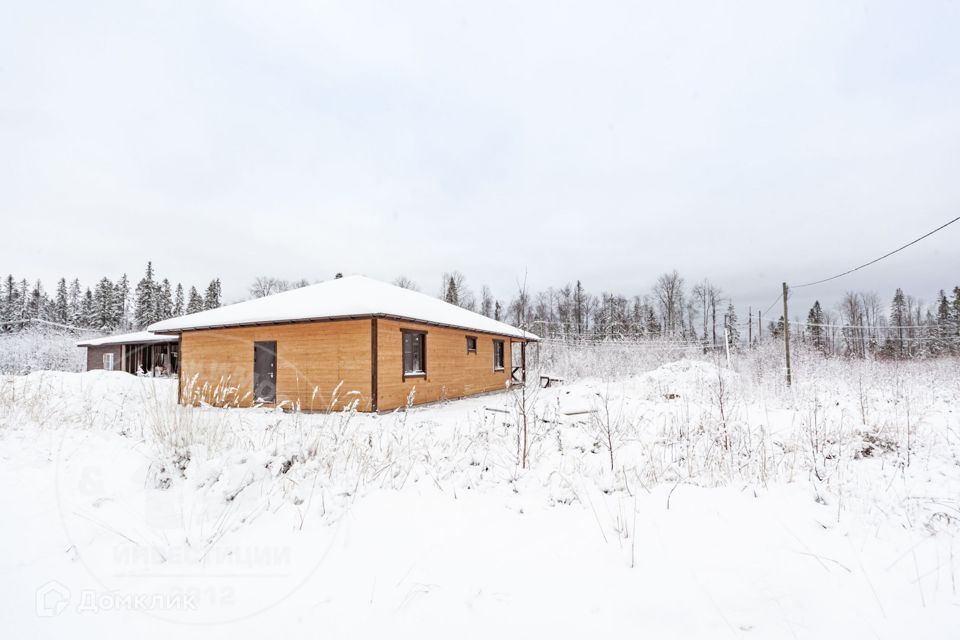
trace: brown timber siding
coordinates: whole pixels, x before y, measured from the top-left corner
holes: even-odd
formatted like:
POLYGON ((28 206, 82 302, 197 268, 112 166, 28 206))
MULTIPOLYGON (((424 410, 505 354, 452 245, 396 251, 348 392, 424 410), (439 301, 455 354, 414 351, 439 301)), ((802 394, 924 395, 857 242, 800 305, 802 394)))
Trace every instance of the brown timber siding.
POLYGON ((87 347, 86 362, 86 368, 88 371, 93 370, 101 370, 104 368, 103 363, 103 356, 108 353, 114 353, 114 371, 123 371, 121 359, 122 345, 105 345, 103 346, 91 346, 87 347))
POLYGON ((398 321, 381 318, 377 323, 377 369, 378 389, 377 402, 379 410, 389 410, 405 405, 410 391, 416 387, 414 403, 418 404, 494 391, 503 390, 510 379, 511 342, 509 337, 494 336, 463 329, 454 329, 410 322, 398 321), (402 329, 426 332, 426 377, 411 377, 403 380, 402 329), (504 340, 504 371, 493 371, 493 340, 504 340), (477 336, 477 352, 467 352, 466 336, 477 336))
POLYGON ((342 382, 334 409, 340 409, 353 399, 359 399, 358 409, 369 412, 371 400, 371 320, 344 320, 188 331, 181 334, 181 396, 183 402, 196 402, 201 399, 214 404, 249 406, 252 401, 253 369, 253 342, 258 341, 277 341, 277 404, 308 411, 330 409, 333 390, 342 382))

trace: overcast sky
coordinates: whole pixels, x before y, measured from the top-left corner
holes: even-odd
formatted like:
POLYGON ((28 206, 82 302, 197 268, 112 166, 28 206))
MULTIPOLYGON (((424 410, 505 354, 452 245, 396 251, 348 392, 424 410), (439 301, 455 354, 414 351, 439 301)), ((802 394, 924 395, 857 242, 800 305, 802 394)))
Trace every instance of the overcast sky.
MULTIPOLYGON (((772 302, 783 280, 801 282, 833 274, 882 254, 959 214, 960 189, 960 3, 746 2, 341 2, 5 2, 0 23, 0 270, 52 283, 63 274, 91 283, 102 275, 140 277, 147 258, 170 280, 201 284, 220 275, 227 300, 241 297, 256 274, 324 280, 339 271, 387 279, 405 274, 433 293, 444 270, 459 269, 473 287, 488 282, 499 297, 509 298, 524 271, 535 289, 580 278, 590 290, 645 294, 659 273, 676 267, 690 282, 709 276, 742 307, 772 302)), ((874 289, 887 298, 898 285, 929 301, 939 288, 960 284, 960 224, 875 267, 805 294, 833 303, 845 289, 874 289)))

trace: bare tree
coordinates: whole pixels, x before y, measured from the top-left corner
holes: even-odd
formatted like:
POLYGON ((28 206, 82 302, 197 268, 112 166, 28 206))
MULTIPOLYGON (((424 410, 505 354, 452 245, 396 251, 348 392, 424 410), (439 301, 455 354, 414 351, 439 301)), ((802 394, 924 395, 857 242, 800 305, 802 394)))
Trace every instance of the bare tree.
POLYGON ((491 290, 487 285, 483 285, 481 289, 481 296, 480 313, 485 316, 492 318, 494 316, 495 306, 495 302, 491 290))
POLYGON ((249 288, 250 295, 254 298, 261 298, 288 290, 292 287, 289 282, 285 280, 271 276, 261 276, 256 278, 249 288))
POLYGON ((409 278, 405 276, 401 275, 394 280, 393 283, 395 286, 414 291, 420 291, 419 287, 414 281, 409 278))
POLYGON ((683 313, 684 305, 683 296, 684 281, 676 269, 660 276, 654 286, 653 292, 660 307, 663 331, 669 334, 677 334, 682 331, 684 322, 683 313))

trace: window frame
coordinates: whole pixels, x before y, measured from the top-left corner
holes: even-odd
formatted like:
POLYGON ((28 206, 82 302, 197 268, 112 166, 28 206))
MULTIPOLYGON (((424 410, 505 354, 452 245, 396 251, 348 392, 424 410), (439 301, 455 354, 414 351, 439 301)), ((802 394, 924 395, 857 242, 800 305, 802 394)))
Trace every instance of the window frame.
POLYGON ((493 370, 496 372, 500 372, 505 370, 505 340, 499 340, 493 339, 493 370), (498 355, 500 361, 498 367, 498 355))
POLYGON ((401 358, 402 380, 405 381, 409 378, 421 378, 426 379, 427 373, 427 331, 423 330, 405 329, 401 329, 401 358), (421 365, 421 371, 408 371, 407 368, 405 343, 408 335, 412 336, 416 335, 420 335, 421 365))
POLYGON ((466 335, 466 350, 467 354, 477 354, 478 350, 478 337, 473 335, 466 335), (473 345, 471 349, 471 347, 471 340, 473 345))
POLYGON ((111 371, 115 370, 115 353, 111 351, 102 354, 102 360, 103 370, 111 371))

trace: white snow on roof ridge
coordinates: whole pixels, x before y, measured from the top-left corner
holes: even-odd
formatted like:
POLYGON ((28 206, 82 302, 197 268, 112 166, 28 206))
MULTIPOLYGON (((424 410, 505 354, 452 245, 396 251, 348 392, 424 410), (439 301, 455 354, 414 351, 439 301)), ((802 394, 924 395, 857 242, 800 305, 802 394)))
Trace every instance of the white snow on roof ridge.
POLYGON ((341 318, 376 316, 392 317, 500 335, 537 340, 536 335, 420 292, 402 288, 360 275, 351 275, 264 297, 154 323, 147 328, 154 332, 173 332, 196 329, 341 318))
POLYGON ((169 335, 159 335, 148 330, 144 331, 121 334, 83 340, 77 343, 77 347, 96 346, 101 346, 113 344, 154 343, 171 342, 175 342, 178 337, 169 335))

